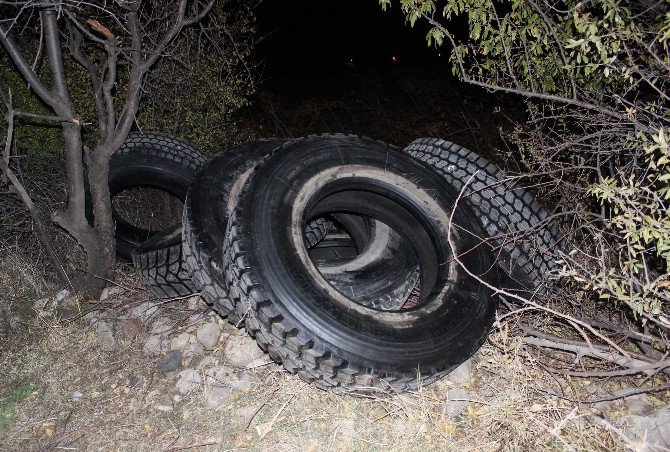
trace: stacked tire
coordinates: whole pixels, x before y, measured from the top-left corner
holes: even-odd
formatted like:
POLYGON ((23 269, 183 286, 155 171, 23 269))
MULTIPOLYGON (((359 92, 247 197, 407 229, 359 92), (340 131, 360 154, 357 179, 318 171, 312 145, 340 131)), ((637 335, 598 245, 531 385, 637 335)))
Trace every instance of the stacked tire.
POLYGON ((324 135, 292 140, 259 140, 232 148, 208 160, 195 175, 186 196, 182 225, 155 236, 135 251, 135 262, 143 276, 148 270, 142 256, 149 250, 164 250, 160 262, 173 279, 168 283, 149 278, 154 294, 173 297, 196 290, 216 311, 252 334, 259 346, 289 371, 320 388, 339 390, 407 390, 441 377, 470 357, 486 339, 494 319, 500 287, 528 295, 539 292, 555 264, 547 255, 561 240, 546 211, 523 189, 509 184, 509 179, 495 166, 470 151, 438 139, 419 139, 402 151, 384 143, 356 136, 324 135))

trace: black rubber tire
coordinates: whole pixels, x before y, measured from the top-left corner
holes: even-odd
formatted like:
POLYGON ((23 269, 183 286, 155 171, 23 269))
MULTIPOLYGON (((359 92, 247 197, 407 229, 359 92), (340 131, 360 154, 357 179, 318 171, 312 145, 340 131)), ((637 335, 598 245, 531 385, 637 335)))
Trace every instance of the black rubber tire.
POLYGON ((174 298, 188 295, 196 292, 190 279, 188 271, 185 267, 182 252, 182 234, 181 225, 175 225, 170 230, 157 233, 132 251, 133 261, 143 284, 154 296, 161 298, 174 298))
POLYGON ((445 374, 471 356, 485 340, 494 318, 497 302, 489 288, 470 276, 454 261, 448 234, 449 227, 457 247, 455 254, 467 269, 490 285, 498 284, 498 278, 491 251, 477 239, 483 232, 475 214, 465 204, 454 206, 457 192, 440 177, 408 156, 382 143, 358 137, 330 135, 301 139, 269 158, 248 180, 230 219, 224 261, 231 292, 239 295, 238 306, 247 311, 246 328, 259 345, 291 372, 323 389, 356 389, 372 387, 401 390, 415 387, 419 380, 428 382, 445 374), (322 278, 309 259, 297 231, 310 216, 342 211, 353 214, 373 216, 393 228, 411 243, 421 265, 422 303, 409 311, 386 312, 362 306, 343 296, 322 278))
MULTIPOLYGON (((383 223, 372 220, 364 247, 358 255, 352 259, 337 260, 324 263, 312 260, 326 280, 341 293, 365 306, 386 311, 394 311, 402 309, 419 281, 419 271, 415 254, 410 245, 403 237, 383 223)), ((357 218, 353 214, 346 217, 357 218)))
MULTIPOLYGON (((237 325, 240 319, 235 314, 235 305, 228 293, 223 272, 223 247, 229 214, 246 179, 253 171, 257 164, 274 150, 286 143, 287 139, 269 139, 253 141, 236 146, 213 157, 198 173, 194 180, 185 203, 182 223, 183 227, 183 251, 186 268, 194 287, 199 291, 202 298, 220 315, 228 318, 229 322, 237 325)), ((322 218, 305 225, 305 240, 312 246, 319 242, 326 234, 331 224, 322 218)))
POLYGON ((478 216, 494 249, 500 266, 508 277, 502 280, 503 288, 534 294, 544 293, 544 285, 550 272, 560 269, 555 259, 562 246, 562 238, 559 228, 549 220, 549 213, 524 189, 495 165, 472 151, 445 140, 433 138, 419 138, 403 150, 416 159, 428 165, 459 192, 468 183, 462 198, 478 216))
MULTIPOLYGON (((136 187, 153 187, 164 191, 174 196, 183 202, 186 197, 187 191, 197 171, 206 162, 206 157, 192 144, 167 134, 156 132, 139 133, 131 132, 122 146, 110 159, 109 180, 110 194, 112 198, 125 190, 136 187)), ((126 261, 132 261, 132 251, 158 231, 149 231, 132 225, 117 213, 113 212, 116 225, 116 238, 117 258, 126 261)), ((169 230, 175 225, 166 225, 165 230, 169 230)))

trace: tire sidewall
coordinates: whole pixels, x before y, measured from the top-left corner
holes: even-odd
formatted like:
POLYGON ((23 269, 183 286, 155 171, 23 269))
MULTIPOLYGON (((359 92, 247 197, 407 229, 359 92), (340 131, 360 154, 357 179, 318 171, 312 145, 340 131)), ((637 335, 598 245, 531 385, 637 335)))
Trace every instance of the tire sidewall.
MULTIPOLYGON (((292 213, 302 190, 319 173, 337 168, 346 173, 348 168, 373 168, 374 177, 366 179, 355 175, 348 178, 354 183, 370 182, 369 188, 394 198, 420 217, 434 241, 438 258, 445 258, 449 253, 449 244, 438 239, 446 237, 447 224, 458 193, 429 170, 392 148, 378 142, 353 139, 337 140, 335 146, 327 140, 310 139, 296 142, 284 154, 272 157, 252 176, 241 200, 242 212, 241 224, 246 226, 243 242, 249 264, 263 288, 281 316, 342 358, 379 370, 410 372, 418 367, 435 371, 457 365, 474 352, 485 338, 493 319, 496 303, 485 286, 461 275, 449 292, 449 296, 434 294, 436 301, 425 307, 403 313, 384 313, 369 308, 356 309, 334 300, 333 289, 304 264, 304 256, 299 250, 295 231, 306 221, 292 213)), ((497 279, 495 272, 485 273, 492 260, 490 252, 477 245, 474 251, 460 258, 486 281, 495 285, 497 279)), ((459 206, 454 211, 454 221, 476 233, 482 231, 474 215, 467 207, 459 206)), ((440 287, 445 287, 446 270, 440 270, 440 287)), ((333 173, 333 180, 340 184, 345 179, 333 173)), ((317 196, 320 188, 315 188, 308 196, 317 196)))

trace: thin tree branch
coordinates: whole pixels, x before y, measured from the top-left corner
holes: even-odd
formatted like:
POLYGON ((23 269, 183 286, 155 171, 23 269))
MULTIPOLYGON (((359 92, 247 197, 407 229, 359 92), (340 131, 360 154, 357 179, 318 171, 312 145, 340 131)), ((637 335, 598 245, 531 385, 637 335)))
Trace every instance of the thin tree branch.
POLYGON ((26 80, 34 92, 46 103, 50 105, 55 102, 56 98, 54 94, 48 89, 44 85, 25 59, 21 52, 18 48, 9 34, 9 31, 0 26, 0 42, 3 46, 21 74, 26 80))
POLYGON ((6 118, 7 126, 7 133, 2 157, 0 160, 0 168, 6 178, 13 188, 14 193, 19 197, 31 215, 37 236, 44 248, 48 259, 56 272, 60 281, 69 288, 72 288, 71 282, 67 276, 60 261, 57 256, 53 246, 51 238, 46 229, 39 213, 31 198, 19 180, 9 166, 10 153, 13 140, 14 120, 15 113, 13 109, 10 91, 9 96, 3 96, 7 110, 6 118))

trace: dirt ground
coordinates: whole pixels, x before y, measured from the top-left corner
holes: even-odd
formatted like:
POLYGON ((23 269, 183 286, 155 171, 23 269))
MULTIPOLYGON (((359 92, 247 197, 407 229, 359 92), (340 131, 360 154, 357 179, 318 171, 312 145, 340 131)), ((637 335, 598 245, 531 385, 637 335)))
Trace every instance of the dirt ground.
MULTIPOLYGON (((147 353, 147 333, 153 323, 169 321, 169 339, 193 330, 193 322, 213 322, 221 327, 221 337, 207 354, 210 366, 228 362, 229 343, 238 342, 238 352, 257 354, 256 344, 240 330, 208 312, 203 304, 190 300, 153 300, 131 273, 120 281, 125 288, 103 302, 81 303, 60 313, 64 318, 39 315, 29 297, 15 297, 10 317, 14 334, 3 345, 0 361, 0 450, 136 450, 140 451, 217 450, 323 451, 328 450, 612 450, 636 449, 642 438, 630 438, 617 426, 617 419, 631 412, 630 398, 594 403, 597 398, 605 398, 633 381, 589 381, 554 375, 544 370, 535 351, 522 348, 521 341, 507 333, 512 325, 498 321, 488 341, 472 360, 470 369, 408 394, 337 395, 314 388, 263 357, 259 364, 235 370, 235 381, 245 382, 228 393, 222 404, 214 404, 206 367, 194 364, 202 358, 182 361, 176 369, 164 371, 165 350, 147 353), (134 333, 118 329, 136 307, 149 303, 157 309, 134 333), (115 327, 114 344, 106 343, 91 324, 91 318, 104 319, 115 327), (184 368, 203 377, 186 389, 181 384, 184 368)), ((664 393, 644 396, 648 411, 667 404, 664 393)))

